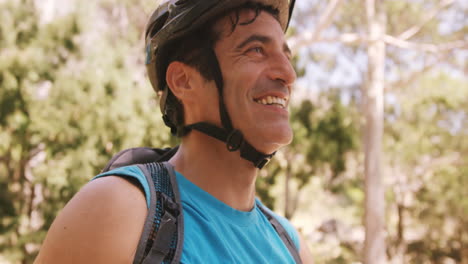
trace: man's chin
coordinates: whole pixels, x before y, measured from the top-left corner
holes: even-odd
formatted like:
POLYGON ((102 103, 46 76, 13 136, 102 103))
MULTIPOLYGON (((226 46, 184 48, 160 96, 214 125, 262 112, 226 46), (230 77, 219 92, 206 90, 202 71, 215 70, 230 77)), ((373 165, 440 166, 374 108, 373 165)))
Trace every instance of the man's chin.
POLYGON ((255 138, 256 139, 251 142, 249 141, 252 145, 256 147, 260 152, 268 154, 273 153, 282 147, 283 147, 290 144, 292 140, 292 132, 288 132, 290 133, 275 133, 273 136, 270 132, 269 135, 259 136, 255 138))

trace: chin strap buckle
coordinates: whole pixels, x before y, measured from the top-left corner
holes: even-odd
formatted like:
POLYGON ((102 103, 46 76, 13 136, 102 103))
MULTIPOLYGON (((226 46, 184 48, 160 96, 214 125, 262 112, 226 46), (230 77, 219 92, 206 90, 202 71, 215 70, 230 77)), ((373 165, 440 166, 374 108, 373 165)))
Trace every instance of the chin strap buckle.
POLYGON ((257 160, 254 164, 257 168, 261 169, 267 164, 271 161, 271 157, 265 157, 265 158, 257 160))
POLYGON ((240 150, 241 157, 253 163, 255 167, 260 169, 270 162, 270 161, 276 152, 271 154, 266 154, 262 153, 257 150, 247 142, 245 141, 242 133, 238 130, 234 128, 228 135, 225 142, 227 146, 228 151, 232 152, 240 150))
POLYGON ((227 147, 228 151, 232 152, 236 151, 240 149, 244 142, 244 139, 242 134, 239 130, 235 129, 236 130, 232 130, 227 137, 226 142, 227 147))

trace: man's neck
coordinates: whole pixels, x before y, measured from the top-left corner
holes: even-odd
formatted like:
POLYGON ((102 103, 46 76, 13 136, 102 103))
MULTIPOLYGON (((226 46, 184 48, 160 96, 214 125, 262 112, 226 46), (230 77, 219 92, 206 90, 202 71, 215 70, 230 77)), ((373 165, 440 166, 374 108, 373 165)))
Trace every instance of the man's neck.
POLYGON ((184 175, 189 180, 196 185, 231 207, 238 210, 244 211, 248 211, 252 209, 254 205, 255 195, 255 182, 258 170, 252 163, 241 158, 239 152, 229 152, 226 147, 225 143, 200 133, 197 131, 193 131, 185 137, 176 155, 168 161, 174 166, 176 170, 184 175))

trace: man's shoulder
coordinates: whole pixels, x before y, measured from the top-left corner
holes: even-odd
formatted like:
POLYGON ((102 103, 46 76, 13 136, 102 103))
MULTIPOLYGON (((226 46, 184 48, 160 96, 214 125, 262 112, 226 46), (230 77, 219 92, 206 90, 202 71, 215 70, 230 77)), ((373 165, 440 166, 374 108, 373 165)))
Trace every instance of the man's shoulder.
POLYGON ((127 259, 131 262, 142 231, 147 212, 145 197, 139 188, 125 179, 114 176, 110 176, 93 180, 85 185, 69 202, 60 213, 52 225, 45 240, 38 258, 38 263, 70 263, 71 260, 75 261, 99 263, 111 263, 115 260, 127 259))

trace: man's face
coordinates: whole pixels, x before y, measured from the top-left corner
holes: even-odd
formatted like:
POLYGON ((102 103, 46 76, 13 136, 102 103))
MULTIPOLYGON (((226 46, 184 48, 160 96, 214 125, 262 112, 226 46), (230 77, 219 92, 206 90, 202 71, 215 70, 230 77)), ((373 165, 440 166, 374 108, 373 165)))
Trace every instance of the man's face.
MULTIPOLYGON (((262 11, 252 23, 245 25, 238 25, 231 34, 232 16, 221 19, 218 29, 221 33, 221 37, 215 45, 215 50, 222 72, 224 84, 224 100, 234 127, 242 132, 247 141, 260 151, 267 153, 275 152, 279 147, 290 143, 292 139, 292 132, 289 122, 288 104, 292 85, 296 78, 295 72, 290 62, 290 52, 287 46, 282 28, 276 19, 268 13, 262 11)), ((250 21, 255 15, 254 11, 246 10, 240 12, 239 23, 250 21)))

